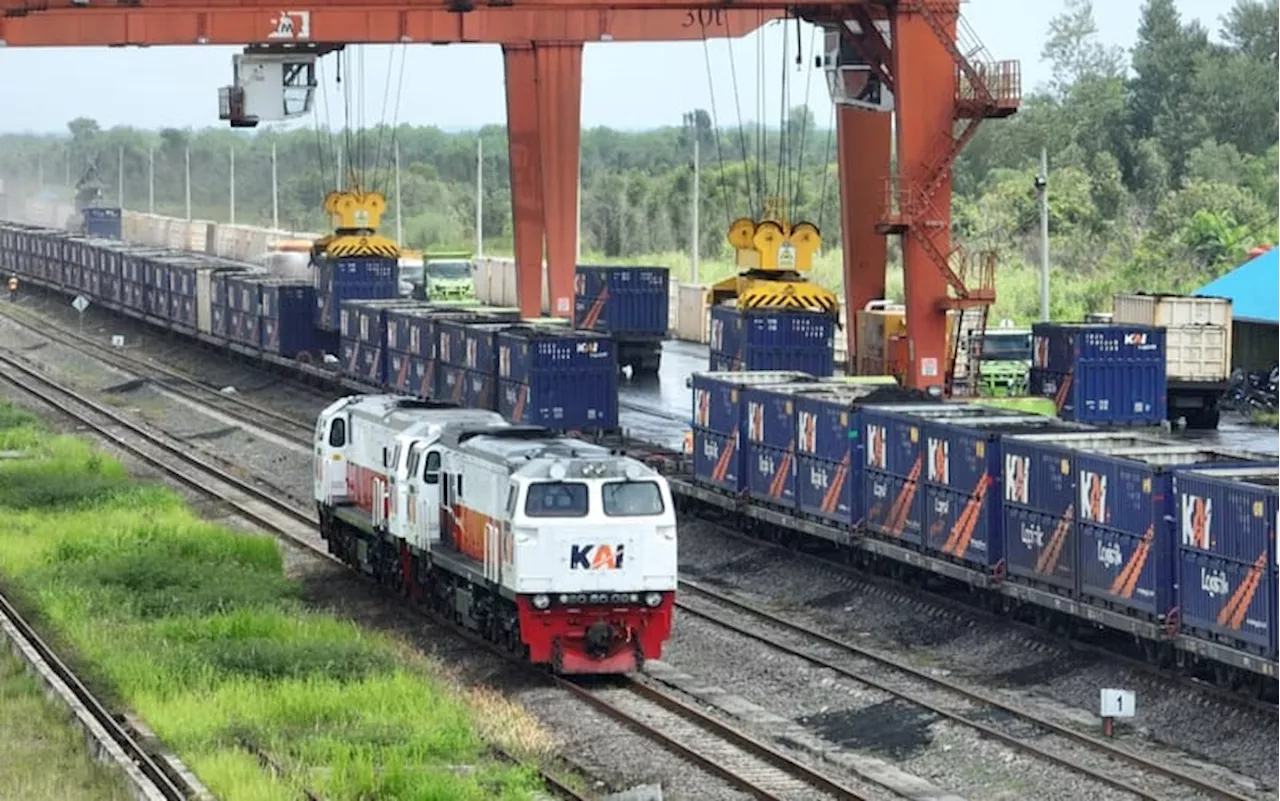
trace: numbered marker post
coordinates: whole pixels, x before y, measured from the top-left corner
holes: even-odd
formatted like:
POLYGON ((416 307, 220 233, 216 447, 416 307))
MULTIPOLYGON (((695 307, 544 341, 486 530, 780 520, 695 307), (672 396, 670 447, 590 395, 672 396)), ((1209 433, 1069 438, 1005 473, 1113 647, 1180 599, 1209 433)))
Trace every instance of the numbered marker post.
POLYGON ((72 302, 72 306, 79 313, 79 325, 82 332, 83 326, 84 312, 90 305, 90 300, 83 295, 77 295, 72 302))
POLYGON ((1103 721, 1103 734, 1108 737, 1114 737, 1114 722, 1116 718, 1133 718, 1136 712, 1136 697, 1133 691, 1117 689, 1101 689, 1100 694, 1100 715, 1103 721))

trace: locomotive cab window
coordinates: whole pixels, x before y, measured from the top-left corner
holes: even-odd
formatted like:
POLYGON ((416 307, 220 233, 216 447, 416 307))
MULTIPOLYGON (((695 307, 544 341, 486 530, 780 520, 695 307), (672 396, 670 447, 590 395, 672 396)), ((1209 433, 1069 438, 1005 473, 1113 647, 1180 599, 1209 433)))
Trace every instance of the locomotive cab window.
POLYGON ((602 504, 605 515, 618 517, 661 515, 665 510, 663 499, 657 483, 650 481, 624 481, 607 483, 602 486, 602 504))
POLYGON ((338 417, 333 420, 330 426, 328 443, 330 447, 340 448, 345 446, 346 442, 346 424, 344 418, 338 417))
POLYGON ((588 511, 588 488, 586 484, 575 482, 540 482, 530 484, 527 491, 524 512, 528 517, 584 517, 588 511))
POLYGON ((423 479, 424 483, 432 485, 438 484, 440 479, 441 457, 439 451, 431 451, 426 454, 425 469, 423 479))

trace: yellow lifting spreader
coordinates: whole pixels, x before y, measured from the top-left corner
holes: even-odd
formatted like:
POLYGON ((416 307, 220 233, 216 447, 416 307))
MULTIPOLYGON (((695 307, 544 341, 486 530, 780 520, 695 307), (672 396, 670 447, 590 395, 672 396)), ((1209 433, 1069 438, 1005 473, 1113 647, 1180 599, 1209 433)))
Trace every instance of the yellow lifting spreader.
POLYGON ((773 201, 760 222, 745 217, 734 221, 728 230, 728 240, 736 250, 736 264, 743 272, 714 284, 710 289, 712 306, 736 298, 738 307, 745 309, 797 309, 832 315, 839 322, 839 300, 834 293, 809 281, 804 275, 812 269, 814 256, 821 246, 821 236, 816 226, 808 222, 789 223, 779 201, 773 201))
POLYGON ((376 257, 398 260, 401 252, 398 243, 376 233, 387 202, 381 193, 361 190, 356 183, 352 188, 340 191, 331 191, 325 197, 324 208, 332 217, 335 233, 315 241, 312 248, 313 258, 324 257, 331 259, 358 257, 376 257))

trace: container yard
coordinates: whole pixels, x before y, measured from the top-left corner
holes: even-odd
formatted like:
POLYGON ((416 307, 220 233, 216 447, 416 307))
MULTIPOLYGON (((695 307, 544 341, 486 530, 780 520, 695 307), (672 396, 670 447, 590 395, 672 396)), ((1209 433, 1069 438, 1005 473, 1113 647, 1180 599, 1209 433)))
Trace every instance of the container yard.
MULTIPOLYGON (((957 161, 978 128, 1018 114, 1025 82, 1018 62, 995 60, 948 4, 868 2, 662 10, 605 0, 461 9, 456 31, 432 8, 373 14, 346 0, 310 11, 152 3, 78 26, 60 0, 0 24, 5 46, 244 44, 218 97, 219 119, 237 130, 317 116, 315 153, 299 159, 296 130, 226 137, 215 160, 199 132, 102 129, 90 118, 72 120, 62 188, 51 186, 45 136, 14 145, 37 165, 20 203, 0 191, 0 267, 10 278, 0 351, 0 504, 21 516, 22 537, 0 536, 0 624, 39 674, 55 672, 97 722, 77 713, 139 797, 494 798, 593 801, 1057 798, 1256 801, 1273 797, 1280 647, 1280 469, 1272 442, 1276 373, 1262 332, 1276 314, 1202 280, 1262 254, 1272 202, 1252 202, 1268 157, 1195 103, 1179 111, 1203 143, 1169 141, 1160 37, 1176 28, 1201 89, 1210 61, 1254 66, 1258 0, 1236 0, 1210 53, 1168 3, 1144 0, 1116 118, 1096 121, 1104 146, 1080 136, 1082 82, 1049 45, 1034 76, 1037 116, 983 136, 982 156, 957 161), (779 124, 729 136, 714 100, 718 55, 702 46, 711 98, 635 153, 581 112, 584 42, 712 39, 709 30, 787 34, 779 124), (363 117, 364 45, 445 41, 502 44, 507 126, 459 134, 363 117), (821 72, 832 108, 825 141, 792 99, 788 84, 809 65, 821 72), (20 618, 25 603, 71 652, 64 665, 20 618), (337 65, 342 136, 316 110, 337 65), (147 205, 184 218, 136 212, 138 152, 145 152, 147 205), (299 206, 301 172, 321 185, 322 203, 299 206), (118 643, 167 654, 144 667, 118 643), (30 410, 76 421, 54 434, 30 410), (175 163, 186 181, 184 204, 172 200, 175 163), (335 726, 297 726, 298 709, 335 726), (1039 247, 1026 213, 1039 200, 1039 247)), ((1095 48, 1092 8, 1072 2, 1049 25, 1095 48)), ((767 108, 763 43, 757 54, 757 117, 767 108)), ((1236 108, 1252 108, 1232 85, 1214 86, 1236 108)))

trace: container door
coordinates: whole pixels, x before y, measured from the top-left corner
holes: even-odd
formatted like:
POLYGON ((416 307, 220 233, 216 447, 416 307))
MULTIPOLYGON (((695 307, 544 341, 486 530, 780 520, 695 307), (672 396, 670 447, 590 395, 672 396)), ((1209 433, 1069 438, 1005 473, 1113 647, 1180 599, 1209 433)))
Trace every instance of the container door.
POLYGON ((337 414, 327 418, 321 418, 316 430, 315 455, 316 464, 315 487, 315 496, 320 502, 331 505, 345 501, 347 493, 347 469, 345 457, 345 449, 349 440, 349 420, 345 414, 337 414))
POLYGON ((440 538, 440 506, 443 483, 441 479, 441 448, 437 445, 425 447, 422 456, 423 465, 420 478, 413 480, 410 503, 412 508, 414 539, 420 549, 429 549, 431 544, 440 538))

